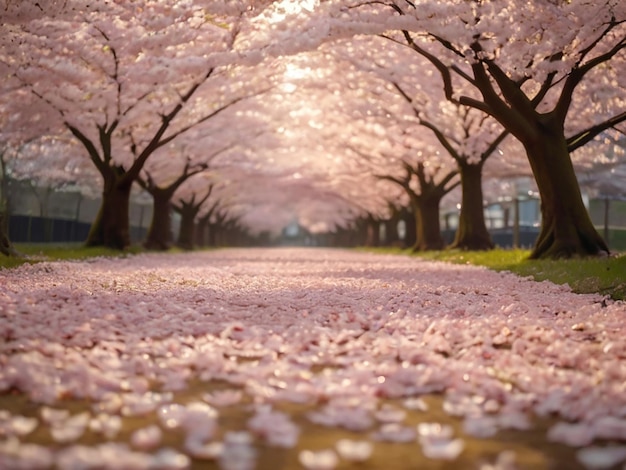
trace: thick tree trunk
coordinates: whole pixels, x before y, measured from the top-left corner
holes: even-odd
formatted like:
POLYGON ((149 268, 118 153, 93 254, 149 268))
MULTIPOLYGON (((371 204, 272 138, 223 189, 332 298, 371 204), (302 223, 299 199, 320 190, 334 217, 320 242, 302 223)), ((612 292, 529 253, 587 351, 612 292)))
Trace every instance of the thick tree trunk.
POLYGON ((471 164, 464 161, 458 163, 461 180, 462 198, 459 222, 454 241, 449 248, 468 250, 489 250, 495 247, 486 226, 484 214, 482 183, 482 173, 483 163, 475 164, 471 164))
POLYGON ((151 224, 144 244, 145 248, 153 250, 166 250, 170 248, 171 242, 171 216, 170 191, 160 191, 157 189, 152 191, 153 201, 153 212, 151 224))
POLYGON ((413 251, 420 251, 441 250, 445 244, 441 234, 439 216, 439 209, 441 198, 435 197, 421 197, 415 202, 416 214, 416 242, 413 247, 413 251))
MULTIPOLYGON (((115 249, 123 250, 130 246, 129 213, 130 196, 132 184, 132 180, 114 175, 106 175, 101 205, 98 213, 90 229, 86 243, 87 246, 103 246, 115 249)), ((112 173, 116 171, 112 169, 112 173)))
POLYGON ((562 130, 559 125, 546 120, 541 126, 539 137, 528 142, 523 142, 541 197, 542 224, 539 236, 531 255, 531 259, 546 258, 567 258, 575 256, 584 256, 608 254, 608 247, 593 225, 582 199, 581 193, 562 130))

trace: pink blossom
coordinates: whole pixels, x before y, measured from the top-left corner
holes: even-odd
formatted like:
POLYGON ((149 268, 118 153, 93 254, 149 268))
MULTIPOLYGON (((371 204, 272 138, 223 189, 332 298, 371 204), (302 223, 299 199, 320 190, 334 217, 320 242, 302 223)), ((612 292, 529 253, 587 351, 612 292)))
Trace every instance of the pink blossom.
POLYGON ((138 429, 131 434, 130 441, 133 446, 142 450, 149 450, 154 448, 160 444, 162 436, 162 431, 157 425, 151 425, 146 427, 138 429))
POLYGON ((401 409, 389 404, 383 404, 379 410, 374 413, 375 418, 382 422, 400 422, 404 420, 407 414, 405 410, 401 409))
POLYGON ((243 393, 238 390, 222 390, 211 393, 203 394, 203 400, 214 406, 221 407, 231 406, 240 403, 243 397, 243 393))
POLYGON ((51 428, 50 430, 52 437, 56 442, 63 443, 72 442, 77 440, 83 435, 86 430, 90 420, 90 415, 87 411, 70 417, 69 417, 63 421, 56 422, 51 428))
POLYGON ((346 460, 354 462, 362 462, 368 460, 373 451, 373 445, 367 441, 355 441, 348 439, 341 439, 336 442, 335 448, 340 457, 346 460))
POLYGON ((609 469, 625 461, 626 459, 626 446, 621 446, 611 445, 613 446, 601 447, 594 446, 585 448, 578 451, 577 456, 578 460, 588 469, 593 470, 609 469))
POLYGON ((104 413, 100 413, 92 418, 89 423, 89 429, 93 432, 103 435, 105 438, 110 439, 114 438, 119 432, 122 426, 122 420, 120 416, 116 415, 111 415, 104 413))
POLYGON ((248 432, 227 432, 224 438, 224 442, 219 457, 220 466, 225 470, 253 470, 256 466, 257 452, 253 445, 253 438, 248 432))
POLYGON ((571 446, 581 447, 591 444, 594 438, 593 430, 587 423, 573 423, 559 422, 551 427, 548 431, 547 436, 549 440, 564 443, 571 446))
MULTIPOLYGON (((486 437, 505 429, 534 430, 534 414, 557 419, 546 440, 583 448, 624 437, 626 371, 611 351, 622 343, 624 303, 603 300, 597 295, 575 295, 566 288, 467 266, 451 266, 412 258, 335 250, 263 249, 234 249, 188 254, 146 254, 134 257, 27 266, 0 272, 1 290, 12 312, 3 321, 11 326, 11 341, 0 343, 0 373, 8 385, 40 407, 37 418, 21 417, 22 410, 0 411, 0 430, 8 437, 0 449, 0 462, 34 461, 37 448, 43 457, 71 467, 95 461, 122 462, 139 468, 188 466, 191 457, 218 461, 223 468, 255 468, 260 444, 292 448, 301 441, 299 422, 282 407, 301 407, 309 422, 346 431, 366 432, 363 448, 336 443, 335 458, 355 461, 364 457, 374 440, 421 445, 423 454, 439 459, 455 459, 463 451, 465 435, 486 437), (406 426, 407 419, 428 414, 427 395, 434 392, 443 396, 443 412, 463 422, 462 435, 455 436, 445 424, 406 426), (140 418, 146 424, 124 445, 79 444, 88 429, 100 440, 119 439, 120 431, 140 418), (223 431, 232 405, 250 412, 243 434, 223 431), (157 430, 183 434, 179 447, 161 452, 157 430), (35 430, 51 434, 55 443, 35 448, 26 443, 35 430), (69 413, 64 406, 70 400, 89 399, 89 411, 69 413), (184 389, 166 391, 169 379, 184 389), (584 339, 592 328, 598 341, 584 339)), ((581 458, 597 459, 591 450, 581 458)))
POLYGON ((54 454, 52 450, 41 445, 21 443, 17 437, 10 437, 0 442, 0 468, 13 468, 17 469, 22 468, 48 468, 52 466, 54 462, 54 454))
POLYGON ((378 441, 399 442, 404 443, 413 441, 417 438, 417 433, 413 427, 408 426, 397 423, 388 423, 382 425, 379 429, 372 434, 372 438, 378 441))
POLYGON ((249 429, 257 435, 265 439, 269 445, 288 448, 294 447, 297 443, 300 431, 299 427, 293 423, 287 414, 266 408, 260 408, 253 417, 249 420, 247 425, 249 429))

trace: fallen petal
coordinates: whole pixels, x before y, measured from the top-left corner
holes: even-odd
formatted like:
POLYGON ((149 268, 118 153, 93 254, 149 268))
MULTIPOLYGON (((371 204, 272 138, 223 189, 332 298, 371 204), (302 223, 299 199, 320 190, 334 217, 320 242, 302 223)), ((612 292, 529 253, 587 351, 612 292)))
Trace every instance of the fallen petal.
POLYGON ((339 439, 336 444, 335 447, 340 457, 346 460, 354 462, 363 462, 370 458, 373 451, 373 445, 367 441, 356 441, 348 439, 339 439))
POLYGON ((312 450, 304 450, 299 453, 299 462, 308 470, 331 470, 335 468, 339 461, 337 456, 334 451, 330 450, 310 451, 312 450))

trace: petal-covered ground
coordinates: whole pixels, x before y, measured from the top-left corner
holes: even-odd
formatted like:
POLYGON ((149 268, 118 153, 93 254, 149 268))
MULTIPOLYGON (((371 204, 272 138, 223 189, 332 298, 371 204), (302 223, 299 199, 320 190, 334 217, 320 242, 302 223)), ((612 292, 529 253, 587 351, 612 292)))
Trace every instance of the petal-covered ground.
POLYGON ((124 258, 35 264, 0 272, 0 468, 119 469, 219 468, 224 469, 358 468, 363 469, 622 469, 626 458, 626 305, 595 295, 576 295, 564 287, 473 267, 430 262, 408 257, 325 249, 234 249, 182 254, 150 254, 124 258))

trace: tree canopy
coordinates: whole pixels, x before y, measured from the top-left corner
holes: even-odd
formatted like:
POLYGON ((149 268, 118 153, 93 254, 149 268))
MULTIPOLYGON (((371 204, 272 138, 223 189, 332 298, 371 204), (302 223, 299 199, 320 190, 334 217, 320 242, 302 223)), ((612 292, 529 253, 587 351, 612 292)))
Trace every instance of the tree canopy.
MULTIPOLYGON (((577 173, 593 174, 595 187, 612 174, 598 169, 624 165, 623 153, 609 150, 623 130, 626 117, 626 5, 618 0, 519 3, 512 0, 471 1, 393 0, 366 2, 360 0, 202 1, 161 0, 88 2, 83 0, 24 2, 4 0, 1 5, 0 46, 0 146, 16 157, 7 161, 9 170, 34 179, 66 178, 91 189, 100 174, 103 197, 119 204, 139 179, 163 186, 176 182, 191 163, 211 175, 178 182, 177 199, 191 198, 200 182, 212 181, 222 202, 250 232, 279 231, 293 219, 314 232, 334 230, 367 215, 388 216, 389 204, 408 204, 407 196, 390 182, 419 161, 423 172, 440 172, 442 165, 462 172, 467 165, 481 166, 489 155, 492 161, 482 177, 489 179, 533 175, 541 191, 544 225, 535 257, 598 253, 607 249, 579 211, 577 173), (34 140, 41 150, 29 153, 29 165, 16 149, 34 140), (557 190, 551 166, 564 184, 557 190), (566 191, 571 202, 561 202, 566 191)), ((107 233, 107 210, 102 204, 100 232, 92 228, 91 241, 125 247, 125 235, 107 233)))

